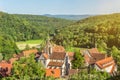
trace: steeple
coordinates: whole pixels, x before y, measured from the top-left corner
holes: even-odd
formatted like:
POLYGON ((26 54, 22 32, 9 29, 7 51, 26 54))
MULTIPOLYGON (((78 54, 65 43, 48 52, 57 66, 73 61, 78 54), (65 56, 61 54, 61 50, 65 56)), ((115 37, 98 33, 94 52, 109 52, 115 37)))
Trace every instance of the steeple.
POLYGON ((45 53, 47 53, 49 55, 53 54, 52 53, 52 45, 50 41, 50 37, 48 35, 46 42, 45 51, 44 49, 45 53))

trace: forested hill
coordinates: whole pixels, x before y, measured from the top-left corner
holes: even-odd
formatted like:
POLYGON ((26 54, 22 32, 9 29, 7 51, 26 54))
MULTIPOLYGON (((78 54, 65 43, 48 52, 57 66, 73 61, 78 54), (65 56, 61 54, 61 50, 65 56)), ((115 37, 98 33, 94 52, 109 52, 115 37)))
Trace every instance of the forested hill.
POLYGON ((43 16, 35 15, 21 15, 9 14, 1 12, 0 13, 0 32, 10 35, 15 41, 19 41, 23 40, 34 39, 45 38, 45 36, 49 33, 54 33, 55 29, 57 29, 59 27, 63 27, 68 25, 72 23, 74 21, 64 20, 66 19, 51 18, 43 16))
POLYGON ((12 57, 14 53, 18 53, 19 51, 15 43, 15 41, 23 41, 31 39, 42 39, 46 38, 49 33, 52 34, 54 33, 57 28, 66 26, 73 23, 73 21, 71 21, 63 19, 51 18, 43 16, 31 15, 20 15, 10 14, 2 12, 0 12, 0 61, 2 58, 1 59, 1 54, 3 55, 4 59, 8 59, 12 57))
POLYGON ((91 17, 78 21, 70 26, 65 27, 63 31, 62 28, 59 33, 55 36, 53 41, 57 43, 59 40, 59 44, 66 45, 66 46, 68 45, 80 47, 95 47, 95 46, 99 47, 103 47, 105 49, 104 47, 110 47, 115 46, 119 48, 120 48, 120 15, 119 13, 117 14, 103 15, 91 17), (70 35, 67 35, 68 34, 70 35))

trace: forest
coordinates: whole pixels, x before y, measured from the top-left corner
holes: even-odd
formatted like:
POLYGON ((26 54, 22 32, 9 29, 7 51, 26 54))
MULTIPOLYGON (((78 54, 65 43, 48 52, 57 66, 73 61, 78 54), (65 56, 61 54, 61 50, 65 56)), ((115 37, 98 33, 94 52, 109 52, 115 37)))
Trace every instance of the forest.
POLYGON ((65 20, 66 19, 51 18, 43 16, 35 15, 26 15, 14 14, 10 14, 2 12, 0 12, 0 35, 1 33, 0 38, 0 53, 3 54, 3 58, 5 59, 9 59, 14 53, 19 53, 20 51, 17 47, 15 43, 15 42, 20 41, 32 40, 37 39, 44 39, 42 40, 46 39, 46 36, 50 34, 53 35, 55 35, 54 32, 57 28, 61 27, 65 27, 65 26, 69 25, 75 21, 65 20))
MULTIPOLYGON (((116 61, 118 65, 118 70, 120 71, 120 28, 120 15, 119 13, 106 15, 93 16, 91 17, 76 21, 49 17, 37 15, 16 14, 10 14, 2 12, 0 12, 0 55, 2 55, 2 57, 0 57, 0 60, 4 59, 7 60, 12 57, 12 56, 15 52, 16 54, 20 53, 20 51, 17 47, 15 43, 15 42, 19 41, 23 41, 39 39, 46 40, 47 36, 50 36, 52 42, 56 44, 64 46, 67 49, 72 47, 81 48, 89 48, 96 47, 102 52, 110 56, 112 55, 116 61)), ((77 68, 81 66, 81 64, 78 64, 78 62, 83 61, 80 55, 76 54, 76 61, 73 61, 74 68, 77 68)), ((70 78, 74 78, 74 75, 73 77, 70 78)))

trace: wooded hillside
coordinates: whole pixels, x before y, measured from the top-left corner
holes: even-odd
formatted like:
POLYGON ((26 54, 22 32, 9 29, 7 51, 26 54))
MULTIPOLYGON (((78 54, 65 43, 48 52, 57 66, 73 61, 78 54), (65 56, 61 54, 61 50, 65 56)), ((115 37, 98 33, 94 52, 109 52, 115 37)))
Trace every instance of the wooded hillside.
POLYGON ((104 45, 105 46, 110 47, 115 46, 119 48, 120 47, 119 43, 120 45, 120 14, 113 14, 109 15, 104 15, 92 17, 87 18, 83 20, 78 21, 75 23, 71 25, 66 27, 63 29, 59 29, 60 32, 55 36, 53 41, 59 44, 65 45, 69 45, 79 47, 93 47, 97 46, 99 47, 104 45))

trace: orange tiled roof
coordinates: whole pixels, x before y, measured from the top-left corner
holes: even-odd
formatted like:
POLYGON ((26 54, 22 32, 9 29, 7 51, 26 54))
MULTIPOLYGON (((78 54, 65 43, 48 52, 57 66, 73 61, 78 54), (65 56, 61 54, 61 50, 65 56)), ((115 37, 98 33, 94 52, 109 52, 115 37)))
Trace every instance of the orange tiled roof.
POLYGON ((3 75, 7 76, 10 75, 12 67, 12 64, 11 64, 6 61, 1 61, 0 64, 0 74, 3 75))
POLYGON ((59 69, 46 69, 46 76, 53 76, 55 78, 59 78, 61 73, 61 70, 59 69))
POLYGON ((53 51, 54 52, 65 52, 65 50, 63 46, 61 46, 55 45, 55 47, 54 45, 52 49, 53 51))
POLYGON ((74 56, 74 52, 68 52, 68 56, 74 56))
POLYGON ((46 59, 48 59, 48 57, 49 57, 47 53, 43 53, 43 57, 46 59))
POLYGON ((93 49, 89 49, 87 50, 91 53, 99 53, 98 49, 96 48, 91 48, 93 49))
POLYGON ((85 61, 89 63, 89 64, 93 64, 97 61, 104 59, 106 55, 102 53, 99 52, 97 48, 91 48, 93 49, 88 49, 90 56, 87 55, 89 54, 86 54, 84 55, 85 61))
POLYGON ((58 67, 62 67, 63 63, 64 62, 56 62, 50 61, 48 65, 48 66, 52 66, 55 67, 53 66, 58 67))
POLYGON ((86 54, 84 55, 85 61, 89 63, 89 64, 93 64, 97 61, 101 60, 105 58, 105 54, 99 53, 91 53, 90 55, 93 57, 89 57, 88 54, 86 54))
POLYGON ((65 59, 66 53, 64 52, 55 52, 50 55, 50 59, 63 60, 65 59))
POLYGON ((102 69, 110 66, 115 64, 115 63, 112 57, 108 57, 106 58, 96 62, 97 65, 102 69))
POLYGON ((35 54, 39 51, 36 49, 32 49, 30 50, 26 50, 22 52, 24 56, 28 56, 27 57, 31 54, 34 53, 35 54))
POLYGON ((9 60, 12 65, 16 60, 17 62, 18 58, 12 58, 10 59, 9 60))
POLYGON ((72 60, 74 59, 74 52, 68 52, 68 55, 71 61, 72 60))

